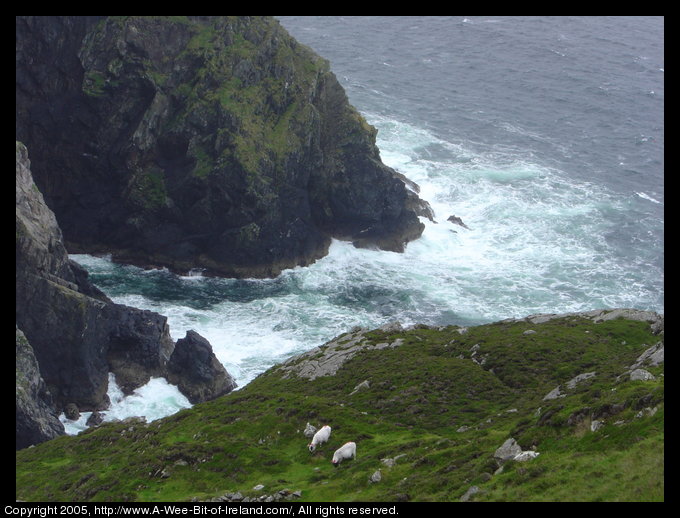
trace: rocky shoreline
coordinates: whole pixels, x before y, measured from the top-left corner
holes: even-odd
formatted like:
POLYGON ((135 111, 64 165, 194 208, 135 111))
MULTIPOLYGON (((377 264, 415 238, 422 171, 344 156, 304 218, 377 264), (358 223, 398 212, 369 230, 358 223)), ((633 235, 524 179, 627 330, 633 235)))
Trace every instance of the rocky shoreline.
POLYGON ((88 281, 86 271, 69 259, 56 219, 33 182, 26 146, 16 142, 16 320, 17 380, 16 445, 17 449, 64 434, 64 429, 56 416, 68 407, 73 412, 106 409, 109 403, 107 393, 109 371, 113 372, 124 393, 128 394, 148 381, 151 376, 161 376, 173 381, 193 404, 230 392, 237 384, 215 357, 208 342, 192 330, 175 344, 170 336, 166 318, 156 313, 115 304, 88 281))
POLYGON ((232 277, 274 277, 286 268, 307 265, 326 254, 332 237, 350 240, 357 246, 400 252, 408 242, 419 237, 424 227, 418 216, 432 218, 432 212, 403 177, 382 163, 375 142, 376 132, 350 104, 327 61, 293 39, 272 17, 126 17, 16 16, 16 204, 17 449, 64 433, 55 415, 68 409, 69 414, 106 409, 109 371, 127 395, 154 376, 166 377, 195 404, 225 394, 235 387, 234 380, 215 357, 208 342, 192 330, 174 344, 164 315, 115 304, 89 282, 86 270, 68 259, 68 252, 109 253, 114 260, 183 273, 199 268, 205 274, 232 277))

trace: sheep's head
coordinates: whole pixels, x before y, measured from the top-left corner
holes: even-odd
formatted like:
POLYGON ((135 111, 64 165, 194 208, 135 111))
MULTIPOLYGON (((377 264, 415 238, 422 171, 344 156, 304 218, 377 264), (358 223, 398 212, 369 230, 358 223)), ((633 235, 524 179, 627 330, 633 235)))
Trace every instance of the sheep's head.
POLYGON ((308 446, 309 451, 312 453, 315 451, 316 447, 314 444, 310 443, 308 446))

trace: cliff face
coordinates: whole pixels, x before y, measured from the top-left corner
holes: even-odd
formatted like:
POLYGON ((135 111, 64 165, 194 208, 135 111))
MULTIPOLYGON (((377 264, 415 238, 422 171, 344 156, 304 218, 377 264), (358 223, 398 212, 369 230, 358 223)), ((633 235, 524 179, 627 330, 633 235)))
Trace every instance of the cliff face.
POLYGON ((228 392, 236 386, 233 380, 216 359, 209 344, 202 338, 202 355, 188 355, 184 351, 200 338, 194 332, 175 358, 175 345, 170 336, 166 318, 155 313, 115 304, 88 281, 86 272, 69 259, 54 214, 44 203, 42 195, 32 179, 26 146, 16 142, 16 314, 17 338, 17 447, 22 447, 64 432, 55 415, 71 402, 82 410, 105 409, 108 405, 108 373, 113 372, 119 385, 127 394, 146 383, 151 376, 171 376, 193 402, 209 399, 228 392), (203 373, 203 377, 196 378, 195 371, 203 373))
POLYGON ((331 236, 352 240, 357 245, 399 251, 423 231, 418 215, 426 215, 424 205, 381 160, 375 144, 375 131, 350 104, 326 61, 296 41, 271 17, 17 17, 17 137, 31 148, 35 179, 58 218, 70 251, 111 251, 115 258, 144 265, 163 265, 182 272, 196 267, 224 276, 274 276, 284 268, 308 264, 326 253, 331 236))

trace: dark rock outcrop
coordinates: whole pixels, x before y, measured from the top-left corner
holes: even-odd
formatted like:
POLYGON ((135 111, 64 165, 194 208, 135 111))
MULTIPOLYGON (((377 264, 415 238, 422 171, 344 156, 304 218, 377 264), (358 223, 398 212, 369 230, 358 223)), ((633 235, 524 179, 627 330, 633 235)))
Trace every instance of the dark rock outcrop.
POLYGON ((424 227, 417 216, 432 217, 428 206, 389 168, 382 163, 375 142, 376 130, 352 107, 326 61, 296 41, 271 17, 17 17, 17 137, 31 149, 35 179, 58 219, 70 251, 108 252, 116 259, 146 266, 165 266, 179 272, 201 267, 208 275, 272 277, 285 268, 308 264, 326 254, 331 236, 352 241, 357 246, 403 251, 406 242, 418 238, 424 227))
MULTIPOLYGON (((175 349, 165 317, 152 312, 115 304, 88 281, 86 271, 69 259, 54 215, 45 204, 39 190, 33 182, 26 147, 17 141, 16 146, 16 325, 26 335, 21 341, 17 330, 17 447, 48 439, 55 431, 63 433, 50 417, 73 404, 76 412, 103 409, 108 406, 108 373, 113 371, 124 392, 129 393, 148 381, 151 376, 166 376, 168 364, 175 349)), ((190 383, 196 384, 195 369, 202 369, 205 362, 217 362, 207 341, 202 341, 203 349, 196 365, 189 357, 173 366, 173 379, 179 383, 186 376, 190 383)), ((215 387, 233 388, 233 381, 225 370, 211 369, 200 381, 208 388, 191 390, 194 401, 219 395, 215 387)))
POLYGON ((197 332, 189 330, 184 338, 178 340, 171 358, 167 366, 167 378, 170 383, 175 383, 191 403, 195 403, 208 400, 230 392, 236 388, 237 384, 214 355, 210 343, 197 332))
POLYGON ((16 450, 51 439, 64 434, 64 427, 55 413, 52 398, 46 385, 40 374, 39 367, 32 348, 21 330, 17 328, 16 333, 16 450))

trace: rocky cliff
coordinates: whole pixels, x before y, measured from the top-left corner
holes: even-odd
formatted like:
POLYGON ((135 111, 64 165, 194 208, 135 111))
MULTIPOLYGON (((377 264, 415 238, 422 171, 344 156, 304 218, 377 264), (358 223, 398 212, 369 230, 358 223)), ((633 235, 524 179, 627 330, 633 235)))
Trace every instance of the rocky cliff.
POLYGON ((202 401, 228 392, 236 386, 233 379, 216 360, 209 344, 196 333, 190 332, 177 349, 170 336, 166 318, 155 313, 115 304, 88 281, 86 272, 69 258, 55 216, 45 204, 41 193, 33 181, 26 147, 17 141, 16 146, 16 302, 17 350, 16 362, 17 390, 17 448, 50 438, 64 431, 55 415, 70 403, 82 410, 94 410, 107 408, 108 373, 113 371, 120 386, 127 394, 147 382, 151 376, 170 376, 193 402, 202 401), (197 341, 201 354, 186 354, 196 348, 197 341))
POLYGON ((57 216, 70 251, 111 252, 114 258, 147 266, 165 266, 179 272, 201 267, 208 273, 229 276, 275 276, 284 268, 309 264, 326 253, 331 237, 352 240, 356 245, 398 251, 423 232, 418 215, 429 216, 426 206, 389 167, 382 164, 375 142, 376 130, 352 107, 326 61, 296 41, 272 17, 17 17, 17 135, 31 150, 35 180, 57 216))

